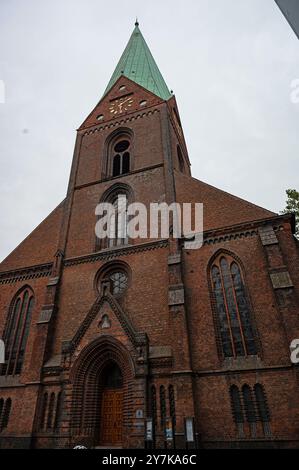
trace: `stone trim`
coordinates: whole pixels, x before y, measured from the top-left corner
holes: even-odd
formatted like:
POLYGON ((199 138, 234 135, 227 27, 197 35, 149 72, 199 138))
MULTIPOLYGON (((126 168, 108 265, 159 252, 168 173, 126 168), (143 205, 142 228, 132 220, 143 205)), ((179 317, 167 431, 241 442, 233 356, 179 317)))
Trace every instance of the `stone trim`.
POLYGON ((278 289, 294 287, 293 283, 290 276, 289 272, 285 270, 280 272, 270 273, 270 276, 272 284, 274 289, 278 289))
POLYGON ((261 227, 258 229, 261 240, 263 246, 278 244, 278 240, 272 226, 268 225, 270 226, 261 227))
POLYGON ((173 285, 169 287, 168 305, 170 306, 183 305, 185 301, 184 296, 184 287, 181 283, 180 285, 173 285))
POLYGON ((53 311, 54 310, 53 307, 49 307, 49 308, 46 307, 41 310, 37 324, 40 324, 49 323, 52 317, 53 311))

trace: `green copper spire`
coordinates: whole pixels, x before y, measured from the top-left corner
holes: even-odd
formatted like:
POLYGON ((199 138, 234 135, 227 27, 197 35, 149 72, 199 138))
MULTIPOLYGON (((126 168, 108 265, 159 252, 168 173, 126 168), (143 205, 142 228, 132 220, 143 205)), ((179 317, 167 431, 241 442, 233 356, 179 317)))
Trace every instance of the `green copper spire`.
POLYGON ((163 78, 139 28, 138 20, 136 18, 135 28, 110 80, 104 94, 108 92, 119 78, 123 75, 150 91, 161 98, 167 100, 172 96, 163 78))

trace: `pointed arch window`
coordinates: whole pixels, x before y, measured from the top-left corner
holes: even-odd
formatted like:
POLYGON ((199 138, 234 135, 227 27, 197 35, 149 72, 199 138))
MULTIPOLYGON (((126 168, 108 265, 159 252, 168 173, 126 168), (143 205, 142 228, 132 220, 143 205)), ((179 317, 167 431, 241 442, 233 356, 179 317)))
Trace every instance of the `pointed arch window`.
POLYGON ((98 219, 96 234, 96 250, 99 250, 107 248, 120 247, 129 243, 128 230, 128 210, 129 200, 131 203, 131 195, 130 188, 126 185, 119 185, 117 184, 115 188, 110 190, 107 195, 105 193, 100 203, 107 203, 107 207, 103 211, 98 219))
POLYGON ((211 277, 213 296, 215 306, 217 322, 220 334, 223 355, 226 357, 232 357, 252 355, 257 355, 257 350, 256 337, 253 325, 249 302, 241 270, 238 264, 232 257, 228 256, 220 255, 213 263, 211 270, 211 277))
POLYGON ((119 193, 114 195, 114 197, 111 201, 114 211, 112 216, 110 220, 110 231, 108 243, 109 247, 124 245, 128 242, 127 231, 127 209, 128 203, 126 194, 119 193))
POLYGON ((127 136, 124 138, 120 138, 113 144, 112 159, 112 176, 114 177, 126 174, 130 172, 130 151, 131 143, 127 136))
POLYGON ((5 355, 5 364, 2 365, 1 370, 1 375, 17 375, 21 373, 30 326, 32 312, 34 304, 34 296, 30 288, 24 288, 13 301, 9 311, 9 315, 6 327, 4 333, 4 341, 6 346, 5 355))

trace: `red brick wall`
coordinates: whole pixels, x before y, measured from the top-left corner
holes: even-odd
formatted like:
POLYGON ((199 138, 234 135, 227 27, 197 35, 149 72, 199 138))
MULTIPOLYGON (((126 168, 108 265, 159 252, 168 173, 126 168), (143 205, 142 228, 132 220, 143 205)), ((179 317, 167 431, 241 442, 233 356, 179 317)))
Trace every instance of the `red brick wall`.
MULTIPOLYGON (((96 107, 81 127, 78 134, 78 168, 74 163, 70 188, 63 215, 61 206, 33 232, 0 266, 1 271, 25 268, 41 263, 51 263, 57 249, 65 250, 63 272, 58 269, 45 277, 23 272, 29 279, 2 284, 0 294, 0 334, 2 334, 11 300, 20 287, 28 283, 34 291, 36 299, 23 371, 14 381, 0 378, 0 397, 12 397, 13 405, 9 426, 3 436, 18 444, 18 439, 31 436, 38 397, 46 391, 58 393, 63 385, 66 392, 62 436, 38 432, 32 445, 38 447, 71 445, 69 438, 76 365, 80 362, 80 354, 107 334, 128 352, 136 376, 130 379, 133 392, 129 399, 130 421, 133 431, 126 438, 125 445, 142 446, 142 437, 135 414, 140 407, 147 414, 148 390, 153 383, 157 388, 157 405, 159 411, 159 386, 173 384, 176 400, 177 432, 183 433, 184 416, 195 416, 198 430, 205 446, 222 445, 224 441, 234 445, 238 440, 231 410, 229 386, 262 383, 267 395, 271 416, 271 429, 277 445, 291 445, 299 441, 298 431, 297 377, 289 356, 289 339, 299 334, 298 312, 299 252, 291 233, 289 223, 280 219, 275 232, 280 244, 266 247, 262 245, 258 229, 265 223, 274 223, 275 214, 189 177, 187 149, 183 138, 173 119, 174 98, 167 104, 123 77, 96 107), (168 265, 169 255, 179 254, 178 243, 165 243, 141 246, 134 240, 130 249, 95 254, 95 207, 107 189, 117 183, 124 183, 131 186, 134 200, 148 205, 152 202, 203 202, 205 243, 201 249, 182 251, 182 264, 168 265), (220 250, 225 250, 237 259, 242 267, 261 347, 258 359, 224 361, 217 348, 217 332, 213 315, 208 278, 208 268, 211 258, 220 250), (73 339, 99 296, 95 284, 99 269, 113 261, 127 263, 130 277, 128 290, 119 301, 119 308, 136 333, 146 333, 148 339, 137 348, 113 309, 108 311, 112 321, 110 330, 100 330, 101 311, 96 313, 87 330, 71 353, 62 350, 62 343, 73 339), (107 140, 113 131, 128 127, 132 132, 133 171, 129 175, 102 180, 107 140), (287 269, 295 286, 292 306, 281 307, 271 281, 269 269, 287 269), (133 108, 121 116, 112 117, 109 110, 110 100, 118 96, 122 83, 134 99, 133 108), (185 289, 185 303, 168 306, 169 288, 182 282, 185 289), (51 321, 47 346, 48 324, 37 324, 42 308, 51 307, 55 304, 51 321), (185 176, 179 170, 177 152, 179 143, 187 163, 185 176), (168 347, 168 355, 147 358, 151 347, 168 347), (50 279, 53 284, 46 298, 46 286, 50 279), (63 368, 63 373, 51 369, 51 364, 63 368), (140 108, 140 101, 147 99, 147 108, 140 108), (105 120, 99 122, 96 117, 102 112, 105 120), (48 361, 46 370, 41 371, 44 360, 48 361)), ((163 446, 163 431, 159 423, 157 432, 159 442, 163 446)), ((262 437, 259 422, 257 438, 262 437)), ((3 438, 3 446, 11 445, 3 438)))

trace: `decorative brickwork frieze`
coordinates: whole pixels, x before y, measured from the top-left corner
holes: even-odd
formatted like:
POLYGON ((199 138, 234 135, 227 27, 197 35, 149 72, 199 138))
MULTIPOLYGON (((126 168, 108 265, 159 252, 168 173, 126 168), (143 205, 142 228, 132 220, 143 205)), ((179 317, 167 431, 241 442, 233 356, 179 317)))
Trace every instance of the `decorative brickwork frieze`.
POLYGON ((149 251, 161 248, 164 248, 168 246, 168 240, 160 240, 156 242, 145 243, 137 245, 125 246, 121 248, 111 249, 104 250, 95 254, 85 255, 81 257, 71 258, 65 260, 65 267, 84 263, 93 263, 102 260, 109 260, 123 256, 129 255, 137 253, 141 253, 145 251, 149 251))
POLYGON ((36 279, 45 277, 49 277, 51 275, 52 265, 51 263, 43 265, 34 266, 17 270, 5 272, 0 273, 0 284, 9 284, 13 283, 26 281, 32 279, 36 279))
POLYGON ((128 125, 128 123, 132 123, 137 120, 147 117, 160 112, 158 109, 154 109, 147 112, 139 113, 123 119, 115 121, 115 120, 112 121, 103 126, 92 126, 91 130, 86 131, 82 134, 85 136, 91 135, 95 133, 96 132, 101 132, 106 130, 109 129, 121 126, 128 125))

